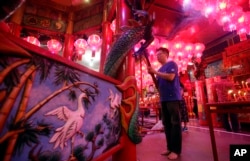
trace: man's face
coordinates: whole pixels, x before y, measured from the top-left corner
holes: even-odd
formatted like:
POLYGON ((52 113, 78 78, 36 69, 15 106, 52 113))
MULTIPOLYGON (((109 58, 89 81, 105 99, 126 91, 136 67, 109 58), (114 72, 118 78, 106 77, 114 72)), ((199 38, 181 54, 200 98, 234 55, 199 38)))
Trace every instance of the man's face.
POLYGON ((162 63, 161 64, 165 63, 167 58, 167 54, 162 51, 158 51, 156 54, 158 62, 162 63))

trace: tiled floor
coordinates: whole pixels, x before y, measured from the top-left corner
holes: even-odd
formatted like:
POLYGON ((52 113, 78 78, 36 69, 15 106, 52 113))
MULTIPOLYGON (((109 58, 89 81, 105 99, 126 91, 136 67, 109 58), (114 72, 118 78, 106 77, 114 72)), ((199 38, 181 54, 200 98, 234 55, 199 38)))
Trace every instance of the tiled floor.
MULTIPOLYGON (((200 126, 195 123, 197 121, 191 121, 188 127, 188 132, 183 132, 183 138, 182 153, 176 161, 213 161, 213 157, 211 144, 210 140, 209 129, 205 126, 200 126)), ((164 161, 168 160, 166 156, 161 156, 160 153, 164 150, 166 146, 164 132, 157 132, 153 131, 148 133, 143 137, 143 141, 137 145, 137 155, 138 161, 164 161)), ((227 132, 222 129, 215 129, 215 133, 218 156, 219 161, 229 161, 229 144, 250 144, 250 134, 242 132, 238 133, 227 132)))

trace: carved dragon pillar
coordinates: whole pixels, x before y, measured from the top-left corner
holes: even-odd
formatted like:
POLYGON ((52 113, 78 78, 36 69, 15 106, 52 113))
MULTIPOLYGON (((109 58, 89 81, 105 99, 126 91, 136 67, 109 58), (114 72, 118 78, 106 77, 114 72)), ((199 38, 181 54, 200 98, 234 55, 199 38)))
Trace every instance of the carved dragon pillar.
MULTIPOLYGON (((124 133, 123 138, 125 143, 123 149, 113 156, 113 160, 116 161, 136 161, 136 147, 135 140, 139 138, 137 136, 131 139, 131 129, 137 130, 136 129, 134 122, 138 118, 132 116, 137 113, 135 112, 136 106, 136 97, 137 99, 136 90, 136 84, 135 79, 133 75, 134 75, 134 59, 131 51, 129 51, 122 64, 119 70, 119 74, 117 75, 117 79, 125 81, 122 85, 118 86, 118 89, 123 90, 123 105, 121 109, 122 117, 122 124, 124 128, 124 133)), ((116 23, 118 27, 116 27, 118 30, 118 34, 119 34, 121 26, 129 26, 128 21, 131 17, 131 8, 130 10, 124 0, 117 0, 117 8, 116 23)))
MULTIPOLYGON (((127 5, 125 2, 125 0, 117 0, 117 12, 116 19, 118 27, 118 35, 120 31, 119 31, 122 26, 129 26, 128 20, 131 19, 131 10, 127 5)), ((123 65, 120 67, 119 72, 121 74, 119 74, 117 79, 122 80, 124 80, 125 77, 130 75, 134 75, 134 59, 130 50, 127 54, 127 55, 124 60, 123 65)))

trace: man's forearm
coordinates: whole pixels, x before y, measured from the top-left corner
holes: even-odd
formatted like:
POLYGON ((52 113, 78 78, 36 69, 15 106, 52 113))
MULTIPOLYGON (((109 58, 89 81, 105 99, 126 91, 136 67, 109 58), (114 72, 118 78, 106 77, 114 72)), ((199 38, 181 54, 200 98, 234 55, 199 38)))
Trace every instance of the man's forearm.
POLYGON ((175 75, 174 73, 170 73, 158 72, 158 70, 155 74, 160 77, 169 81, 172 81, 174 79, 175 75))

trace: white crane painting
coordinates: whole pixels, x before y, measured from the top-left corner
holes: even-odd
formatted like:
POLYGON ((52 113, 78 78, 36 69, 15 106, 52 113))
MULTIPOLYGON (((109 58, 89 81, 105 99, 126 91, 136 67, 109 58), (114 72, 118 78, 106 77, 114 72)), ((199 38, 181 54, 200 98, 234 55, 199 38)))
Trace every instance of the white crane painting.
POLYGON ((56 129, 54 134, 51 138, 49 142, 52 143, 54 143, 54 149, 58 147, 59 147, 62 149, 67 146, 67 143, 70 138, 71 140, 71 150, 72 148, 74 143, 74 139, 76 134, 81 134, 83 137, 83 133, 80 130, 83 125, 83 120, 85 113, 85 109, 82 103, 82 99, 85 98, 87 99, 88 98, 87 94, 83 92, 79 95, 78 100, 77 106, 77 110, 73 111, 68 108, 69 107, 63 106, 59 107, 45 114, 45 116, 55 116, 59 119, 65 121, 65 123, 63 126, 59 127, 56 129))
POLYGON ((116 114, 117 114, 119 109, 121 105, 121 95, 120 97, 117 93, 113 94, 115 93, 110 89, 109 90, 110 94, 108 98, 110 101, 110 111, 109 115, 112 120, 116 114))

